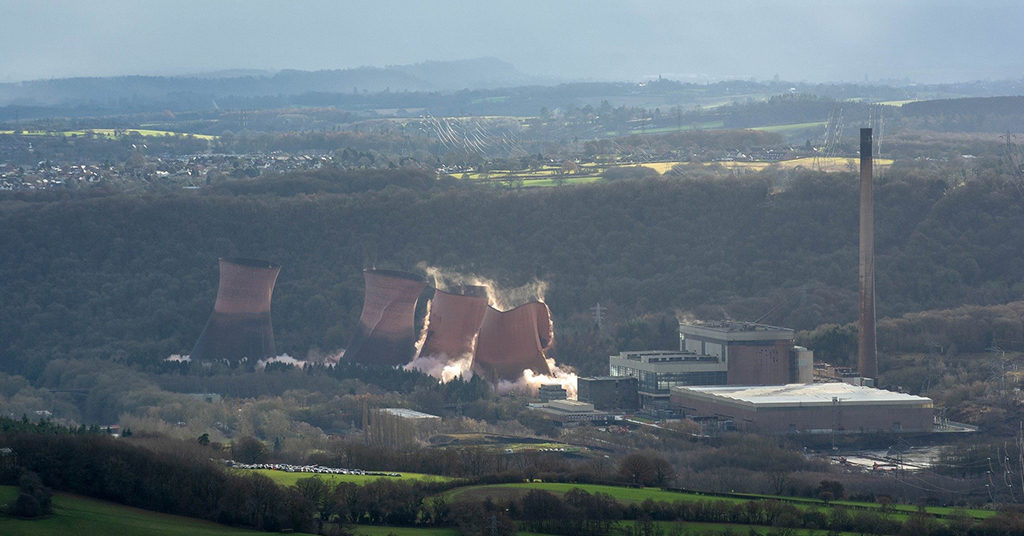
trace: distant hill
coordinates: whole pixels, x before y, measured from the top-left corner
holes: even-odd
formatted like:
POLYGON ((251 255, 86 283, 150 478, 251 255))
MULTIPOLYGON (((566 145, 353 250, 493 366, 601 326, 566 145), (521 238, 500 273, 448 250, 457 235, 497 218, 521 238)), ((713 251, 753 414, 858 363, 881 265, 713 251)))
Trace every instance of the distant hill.
POLYGON ((526 84, 536 81, 517 70, 513 65, 494 58, 478 58, 456 61, 435 61, 409 65, 313 71, 285 70, 273 74, 256 71, 226 71, 188 76, 134 76, 91 78, 69 78, 0 84, 0 105, 43 106, 78 104, 132 103, 142 100, 181 100, 182 93, 209 99, 228 96, 272 96, 295 95, 313 92, 337 93, 399 91, 438 91, 488 88, 526 84))

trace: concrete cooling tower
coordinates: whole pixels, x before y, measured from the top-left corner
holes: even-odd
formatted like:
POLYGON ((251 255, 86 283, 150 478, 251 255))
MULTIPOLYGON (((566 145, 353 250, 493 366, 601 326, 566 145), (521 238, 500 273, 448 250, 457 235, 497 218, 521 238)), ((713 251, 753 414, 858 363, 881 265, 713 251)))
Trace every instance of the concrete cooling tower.
POLYGON ((356 332, 344 355, 344 359, 359 363, 374 365, 396 366, 408 364, 415 355, 415 336, 414 317, 416 304, 426 284, 421 277, 405 272, 386 270, 364 270, 365 294, 363 307, 356 332))
POLYGON ((552 332, 549 309, 546 304, 539 302, 530 302, 509 311, 502 312, 490 306, 485 312, 478 336, 472 371, 495 384, 502 380, 513 382, 521 378, 524 369, 530 369, 539 374, 550 374, 551 372, 545 359, 545 351, 552 342, 552 332))
POLYGON ((280 266, 266 261, 240 258, 221 258, 219 262, 219 286, 213 312, 190 354, 191 360, 222 360, 237 361, 243 358, 256 360, 276 355, 271 316, 271 299, 276 280, 280 271, 280 266))
POLYGON ((420 351, 420 356, 441 356, 454 359, 472 355, 474 350, 474 342, 488 306, 487 289, 482 286, 467 286, 454 289, 450 292, 437 290, 431 303, 426 335, 423 346, 420 351))

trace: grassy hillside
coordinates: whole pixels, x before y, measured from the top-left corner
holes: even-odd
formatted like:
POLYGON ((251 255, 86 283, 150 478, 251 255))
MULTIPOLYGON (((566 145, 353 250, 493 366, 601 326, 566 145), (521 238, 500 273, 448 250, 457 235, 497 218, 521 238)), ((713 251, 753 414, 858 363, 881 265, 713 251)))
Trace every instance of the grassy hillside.
MULTIPOLYGON (((222 536, 265 535, 265 532, 238 529, 190 518, 158 513, 64 493, 55 493, 53 499, 54 513, 44 518, 35 520, 20 520, 0 515, 0 534, 24 536, 102 536, 115 534, 119 536, 222 536)), ((0 486, 0 503, 9 504, 17 498, 17 488, 12 486, 0 486)))
MULTIPOLYGON (((658 488, 638 488, 588 484, 533 482, 531 483, 512 483, 462 487, 447 492, 447 496, 455 501, 478 499, 488 496, 503 500, 514 497, 520 496, 529 490, 541 490, 562 495, 573 489, 578 488, 590 493, 601 493, 606 494, 623 503, 640 503, 647 500, 666 502, 720 501, 730 504, 742 504, 752 500, 767 499, 784 501, 802 507, 816 507, 828 509, 830 505, 882 511, 882 505, 878 503, 851 501, 832 501, 827 504, 822 500, 807 498, 742 494, 706 494, 670 491, 658 488)), ((891 504, 887 508, 897 518, 906 520, 906 514, 917 512, 919 507, 912 505, 891 504)), ((959 509, 965 514, 974 519, 986 519, 994 516, 996 512, 991 510, 973 509, 959 509)), ((939 517, 952 515, 957 509, 946 507, 926 507, 925 512, 939 517)))

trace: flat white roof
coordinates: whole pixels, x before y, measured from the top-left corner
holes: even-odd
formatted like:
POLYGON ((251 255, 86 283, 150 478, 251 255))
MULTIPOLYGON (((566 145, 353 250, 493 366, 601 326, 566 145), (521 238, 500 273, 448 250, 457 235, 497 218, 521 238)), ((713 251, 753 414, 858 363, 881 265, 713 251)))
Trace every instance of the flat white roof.
POLYGON ((702 322, 680 322, 679 329, 680 334, 701 338, 731 342, 736 341, 759 341, 782 340, 792 340, 795 333, 793 329, 748 322, 726 321, 706 321, 702 322))
POLYGON ((381 408, 380 411, 386 413, 404 418, 417 419, 440 419, 439 416, 428 414, 405 408, 381 408))
POLYGON ((932 407, 932 400, 926 397, 849 384, 840 382, 828 383, 794 384, 766 386, 685 386, 673 387, 672 391, 684 396, 703 399, 753 409, 764 407, 798 407, 831 406, 836 402, 841 406, 870 405, 894 405, 922 407, 932 407))

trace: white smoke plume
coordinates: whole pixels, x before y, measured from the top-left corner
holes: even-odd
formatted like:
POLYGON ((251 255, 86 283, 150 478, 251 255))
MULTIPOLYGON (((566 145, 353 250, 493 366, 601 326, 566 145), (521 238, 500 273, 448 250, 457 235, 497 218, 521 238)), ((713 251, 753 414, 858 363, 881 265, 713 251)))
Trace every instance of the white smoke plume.
POLYGON ((544 302, 548 286, 547 282, 535 279, 519 287, 509 288, 502 287, 495 281, 484 277, 471 274, 464 274, 437 267, 431 266, 422 263, 417 266, 426 272, 434 281, 434 288, 447 291, 449 287, 472 285, 482 286, 486 288, 489 305, 501 311, 506 311, 528 302, 535 301, 544 302))
POLYGON ((497 387, 497 392, 504 393, 515 391, 536 395, 540 386, 546 384, 558 384, 566 390, 567 398, 573 400, 577 399, 577 375, 571 367, 559 367, 552 358, 545 358, 552 372, 550 375, 536 374, 530 369, 523 370, 523 376, 514 382, 501 380, 497 387))
POLYGON ((415 343, 415 351, 414 356, 418 357, 427 337, 430 320, 431 307, 433 303, 433 299, 427 302, 425 312, 423 325, 418 339, 415 343))
POLYGON ((417 370, 434 377, 445 383, 460 377, 467 381, 473 377, 472 368, 472 354, 467 354, 454 359, 449 358, 445 353, 440 355, 418 356, 411 362, 403 367, 404 370, 417 370))
POLYGON ((190 355, 171 354, 162 361, 171 362, 191 362, 190 355))
POLYGON ((256 368, 259 369, 265 369, 268 364, 273 363, 283 363, 301 368, 305 368, 309 363, 305 361, 296 359, 287 354, 282 354, 280 355, 263 359, 257 361, 256 368))
POLYGON ((698 321, 698 317, 692 313, 676 309, 675 313, 676 321, 683 323, 693 323, 698 321))

